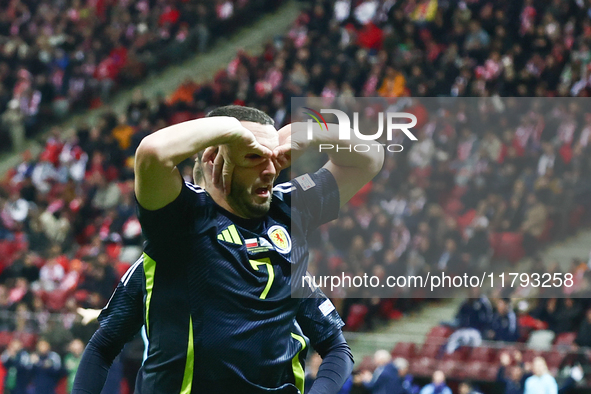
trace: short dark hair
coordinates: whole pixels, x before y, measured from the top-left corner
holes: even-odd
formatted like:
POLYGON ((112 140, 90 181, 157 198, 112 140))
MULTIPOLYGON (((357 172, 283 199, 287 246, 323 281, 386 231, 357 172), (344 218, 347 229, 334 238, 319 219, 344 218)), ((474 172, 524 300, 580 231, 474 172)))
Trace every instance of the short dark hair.
POLYGON ((211 111, 206 115, 207 117, 218 116, 226 116, 233 117, 241 121, 248 121, 258 123, 264 125, 274 125, 274 120, 268 115, 264 112, 256 108, 236 105, 230 105, 226 106, 219 107, 211 111))

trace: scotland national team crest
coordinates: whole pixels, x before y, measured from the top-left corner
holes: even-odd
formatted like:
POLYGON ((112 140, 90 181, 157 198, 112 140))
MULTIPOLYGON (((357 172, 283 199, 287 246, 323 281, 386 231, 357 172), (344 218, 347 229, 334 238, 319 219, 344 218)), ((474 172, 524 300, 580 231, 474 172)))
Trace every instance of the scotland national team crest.
POLYGON ((270 227, 267 233, 271 242, 272 242, 276 249, 279 253, 286 254, 290 252, 292 246, 290 237, 288 233, 284 227, 277 225, 270 227))

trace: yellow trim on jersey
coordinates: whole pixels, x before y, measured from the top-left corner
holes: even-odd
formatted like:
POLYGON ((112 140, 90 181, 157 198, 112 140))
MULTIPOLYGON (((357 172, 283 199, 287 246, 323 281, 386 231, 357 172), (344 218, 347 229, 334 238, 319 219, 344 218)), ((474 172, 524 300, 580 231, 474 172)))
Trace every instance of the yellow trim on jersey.
POLYGON ((149 321, 150 305, 154 283, 155 270, 156 262, 150 257, 145 253, 143 253, 143 262, 145 278, 146 289, 145 312, 145 319, 146 333, 149 339, 150 326, 149 321))
POLYGON ((304 393, 304 388, 305 376, 304 369, 299 359, 299 355, 306 347, 306 342, 302 336, 292 333, 291 332, 291 336, 298 341, 299 341, 302 347, 296 354, 292 359, 292 365, 293 373, 295 380, 295 385, 301 393, 304 393))
POLYGON ((180 394, 190 394, 192 389, 193 378, 194 364, 194 349, 193 328, 192 317, 190 317, 189 326, 189 335, 187 351, 186 362, 182 384, 180 394))

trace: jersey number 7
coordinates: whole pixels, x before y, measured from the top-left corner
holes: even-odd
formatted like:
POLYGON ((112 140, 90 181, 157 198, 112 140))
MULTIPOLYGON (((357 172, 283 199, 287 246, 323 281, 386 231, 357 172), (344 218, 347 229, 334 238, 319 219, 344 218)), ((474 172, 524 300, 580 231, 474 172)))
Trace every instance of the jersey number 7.
POLYGON ((268 275, 268 279, 267 284, 264 289, 259 298, 261 299, 265 299, 272 285, 274 278, 274 270, 269 258, 262 258, 264 259, 252 260, 248 260, 255 271, 258 271, 260 266, 264 265, 267 266, 268 275))

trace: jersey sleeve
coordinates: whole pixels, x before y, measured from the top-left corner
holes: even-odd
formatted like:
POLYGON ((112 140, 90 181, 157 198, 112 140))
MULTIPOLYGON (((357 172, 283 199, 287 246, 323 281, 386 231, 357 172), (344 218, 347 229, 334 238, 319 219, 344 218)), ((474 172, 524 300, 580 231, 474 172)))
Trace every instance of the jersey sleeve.
POLYGON ((89 342, 84 352, 75 377, 72 394, 100 394, 107 378, 109 368, 115 358, 121 351, 125 344, 135 336, 143 324, 143 282, 144 278, 143 259, 141 257, 124 275, 110 299, 98 318, 100 326, 89 342))
POLYGON ((318 288, 314 289, 310 289, 311 294, 306 298, 302 299, 296 317, 296 319, 303 332, 310 340, 311 345, 315 348, 322 342, 341 333, 341 328, 345 325, 333 304, 323 292, 318 288))
POLYGON ((284 186, 283 189, 278 188, 286 194, 291 194, 288 198, 291 207, 292 215, 300 215, 303 228, 309 233, 321 225, 337 218, 340 210, 340 197, 337 183, 333 175, 326 169, 322 168, 313 174, 308 173, 295 178, 292 182, 282 185, 289 185, 291 186, 288 193, 284 186))
POLYGON ((117 287, 106 306, 101 312, 98 318, 101 327, 107 335, 113 338, 113 345, 120 349, 137 334, 143 324, 143 285, 144 279, 143 258, 141 258, 133 264, 123 276, 117 287))
POLYGON ((157 244, 167 245, 176 240, 180 234, 186 233, 190 226, 194 224, 195 218, 203 208, 205 206, 206 194, 205 190, 198 186, 183 181, 183 185, 179 195, 176 199, 164 207, 156 210, 148 210, 143 207, 136 201, 138 216, 144 236, 150 243, 157 244))

